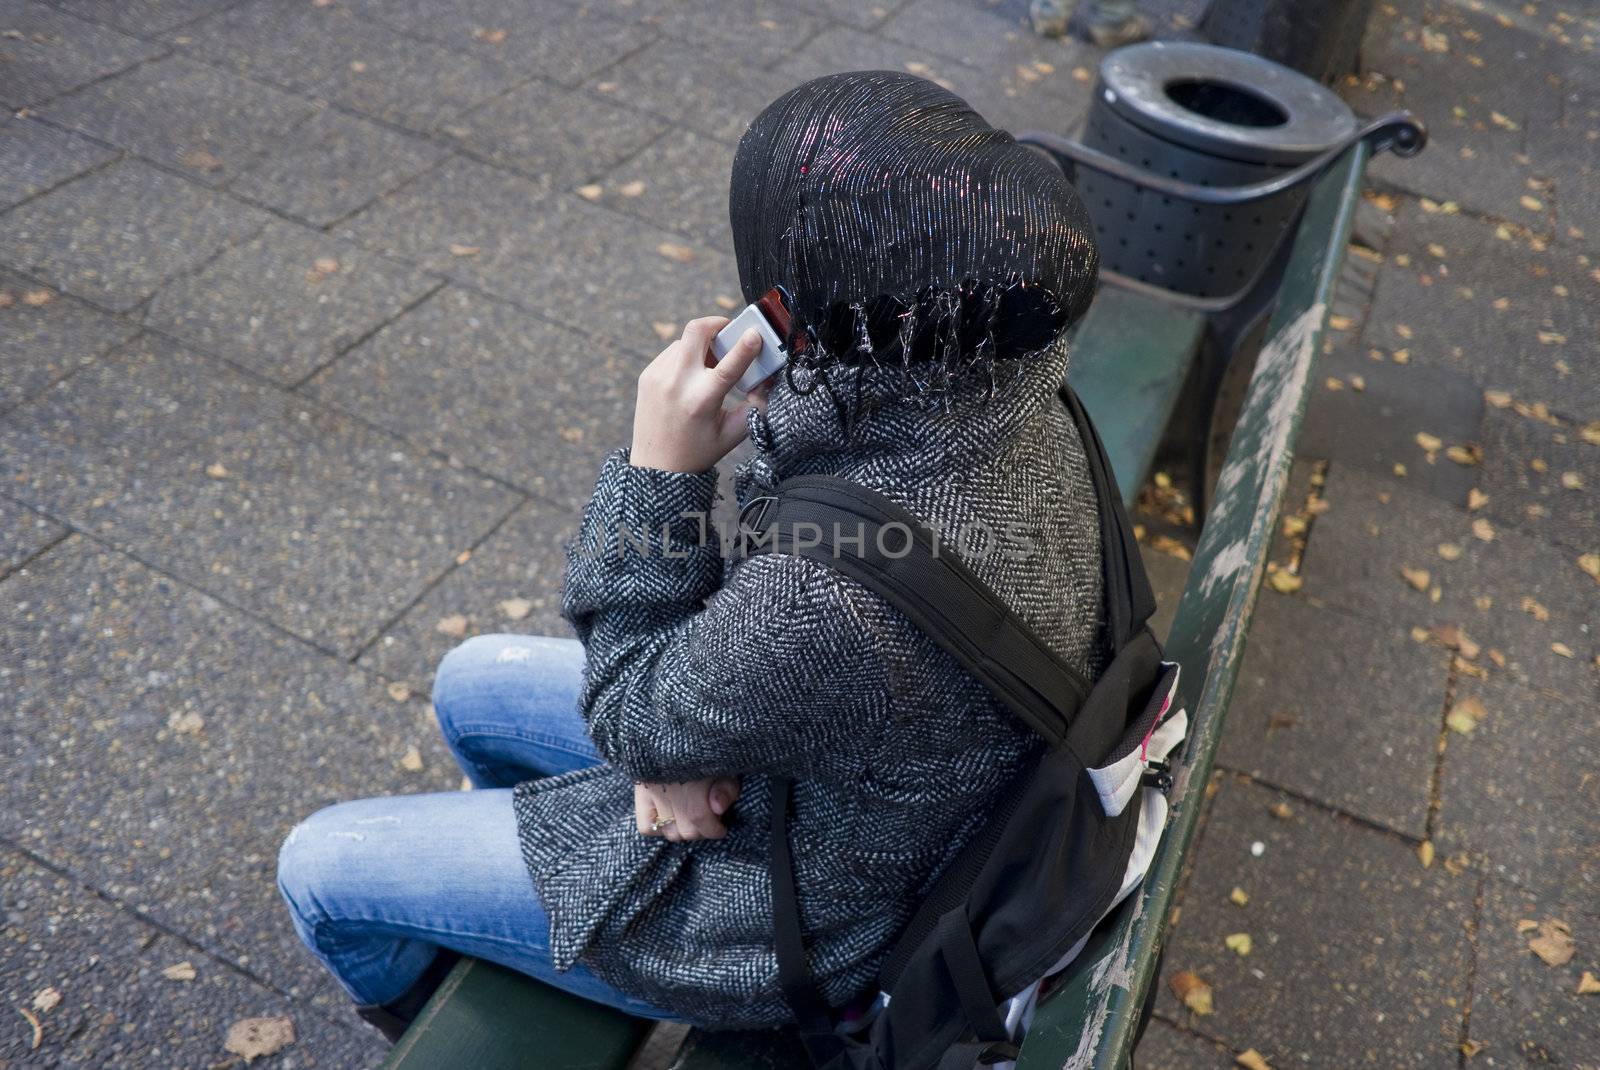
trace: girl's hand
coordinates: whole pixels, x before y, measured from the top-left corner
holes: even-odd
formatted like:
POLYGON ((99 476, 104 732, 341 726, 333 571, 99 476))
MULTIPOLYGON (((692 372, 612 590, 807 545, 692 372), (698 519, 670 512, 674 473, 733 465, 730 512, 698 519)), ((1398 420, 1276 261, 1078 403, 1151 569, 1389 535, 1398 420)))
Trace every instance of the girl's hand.
POLYGON ((646 836, 662 836, 672 842, 687 842, 703 839, 722 839, 727 832, 721 818, 739 797, 741 782, 737 776, 705 779, 683 784, 635 784, 636 821, 639 834, 646 836))
POLYGON ((711 468, 746 436, 750 400, 724 411, 723 401, 761 351, 761 335, 752 327, 720 363, 714 363, 710 350, 713 338, 730 321, 723 317, 705 317, 688 322, 681 338, 662 351, 643 371, 639 378, 630 462, 635 466, 679 472, 700 472, 711 468))

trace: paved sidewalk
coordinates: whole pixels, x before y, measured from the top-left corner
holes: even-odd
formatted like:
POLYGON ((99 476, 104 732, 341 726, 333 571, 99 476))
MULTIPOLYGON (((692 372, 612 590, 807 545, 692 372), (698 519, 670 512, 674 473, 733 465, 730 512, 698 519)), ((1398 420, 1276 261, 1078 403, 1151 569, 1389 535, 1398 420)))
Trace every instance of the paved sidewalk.
MULTIPOLYGON (((1017 0, 0 0, 0 262, 0 890, 6 937, 0 941, 0 1066, 229 1066, 222 1036, 238 1018, 291 1015, 298 1038, 265 1066, 371 1067, 382 1050, 292 936, 272 882, 277 844, 296 819, 340 798, 457 788, 425 698, 434 663, 460 637, 495 630, 560 633, 561 550, 602 455, 625 437, 636 371, 686 317, 726 307, 737 293, 724 205, 733 142, 758 107, 795 82, 829 70, 890 66, 940 78, 1001 126, 1072 129, 1085 108, 1093 50, 1029 35, 1017 0)), ((1600 971, 1597 586, 1577 560, 1600 549, 1600 379, 1594 350, 1600 250, 1593 11, 1408 0, 1375 16, 1353 102, 1371 110, 1400 100, 1431 120, 1437 146, 1419 160, 1380 163, 1334 346, 1297 468, 1306 532, 1285 538, 1277 561, 1304 576, 1296 595, 1263 594, 1206 830, 1166 964, 1212 982, 1216 1013, 1192 1017, 1165 989, 1141 1066, 1223 1066, 1247 1046, 1281 1066, 1598 1065, 1600 1001, 1575 994, 1581 970, 1600 971), (1529 953, 1520 919, 1569 924, 1577 955, 1551 967, 1529 953), (1481 649, 1455 654, 1412 630, 1455 624, 1481 649), (1253 936, 1247 959, 1222 946, 1237 931, 1253 936), (1429 570, 1420 592, 1401 570, 1429 570)), ((1185 31, 1201 3, 1150 4, 1168 35, 1185 31)), ((1182 585, 1181 559, 1150 555, 1164 586, 1182 585)))

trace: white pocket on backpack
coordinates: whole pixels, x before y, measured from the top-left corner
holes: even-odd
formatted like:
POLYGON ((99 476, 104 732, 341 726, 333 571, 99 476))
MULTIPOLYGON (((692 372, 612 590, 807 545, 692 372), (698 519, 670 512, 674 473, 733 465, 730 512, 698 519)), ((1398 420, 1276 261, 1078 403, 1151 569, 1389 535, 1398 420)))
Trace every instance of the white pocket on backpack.
POLYGON ((1179 666, 1175 663, 1163 663, 1166 687, 1158 686, 1153 692, 1144 711, 1129 727, 1127 735, 1104 766, 1087 770, 1107 816, 1114 817, 1120 814, 1139 788, 1143 775, 1152 763, 1162 761, 1182 739, 1187 729, 1186 711, 1172 712, 1179 676, 1179 666))

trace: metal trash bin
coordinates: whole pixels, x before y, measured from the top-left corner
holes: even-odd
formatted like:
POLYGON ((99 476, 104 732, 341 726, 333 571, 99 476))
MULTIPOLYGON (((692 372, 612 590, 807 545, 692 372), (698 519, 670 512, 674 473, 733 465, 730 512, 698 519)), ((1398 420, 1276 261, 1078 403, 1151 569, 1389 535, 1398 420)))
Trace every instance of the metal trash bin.
MULTIPOLYGON (((1357 129, 1357 117, 1337 95, 1302 74, 1248 53, 1204 44, 1156 42, 1114 50, 1104 58, 1081 144, 1145 172, 1210 187, 1238 187, 1271 179, 1309 161, 1352 137, 1357 129)), ((1187 201, 1087 168, 1077 175, 1077 185, 1094 223, 1103 268, 1161 288, 1204 299, 1236 294, 1256 278, 1309 193, 1304 183, 1246 205, 1209 205, 1187 201)))

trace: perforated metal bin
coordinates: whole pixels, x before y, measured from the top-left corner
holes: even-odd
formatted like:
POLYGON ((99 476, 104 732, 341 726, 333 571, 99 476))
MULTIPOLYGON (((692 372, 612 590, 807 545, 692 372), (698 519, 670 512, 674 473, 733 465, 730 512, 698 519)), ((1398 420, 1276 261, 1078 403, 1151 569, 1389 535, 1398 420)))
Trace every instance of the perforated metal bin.
MULTIPOLYGON (((1239 186, 1267 180, 1310 160, 1354 134, 1357 118, 1339 97, 1304 75, 1247 53, 1205 44, 1158 42, 1118 49, 1105 56, 1081 143, 1146 172, 1207 186, 1239 186)), ((1219 297, 1239 291, 1255 277, 1308 193, 1304 184, 1246 206, 1201 205, 1141 188, 1127 181, 1084 168, 1076 183, 1094 222, 1104 268, 1156 286, 1197 297, 1219 297)))

